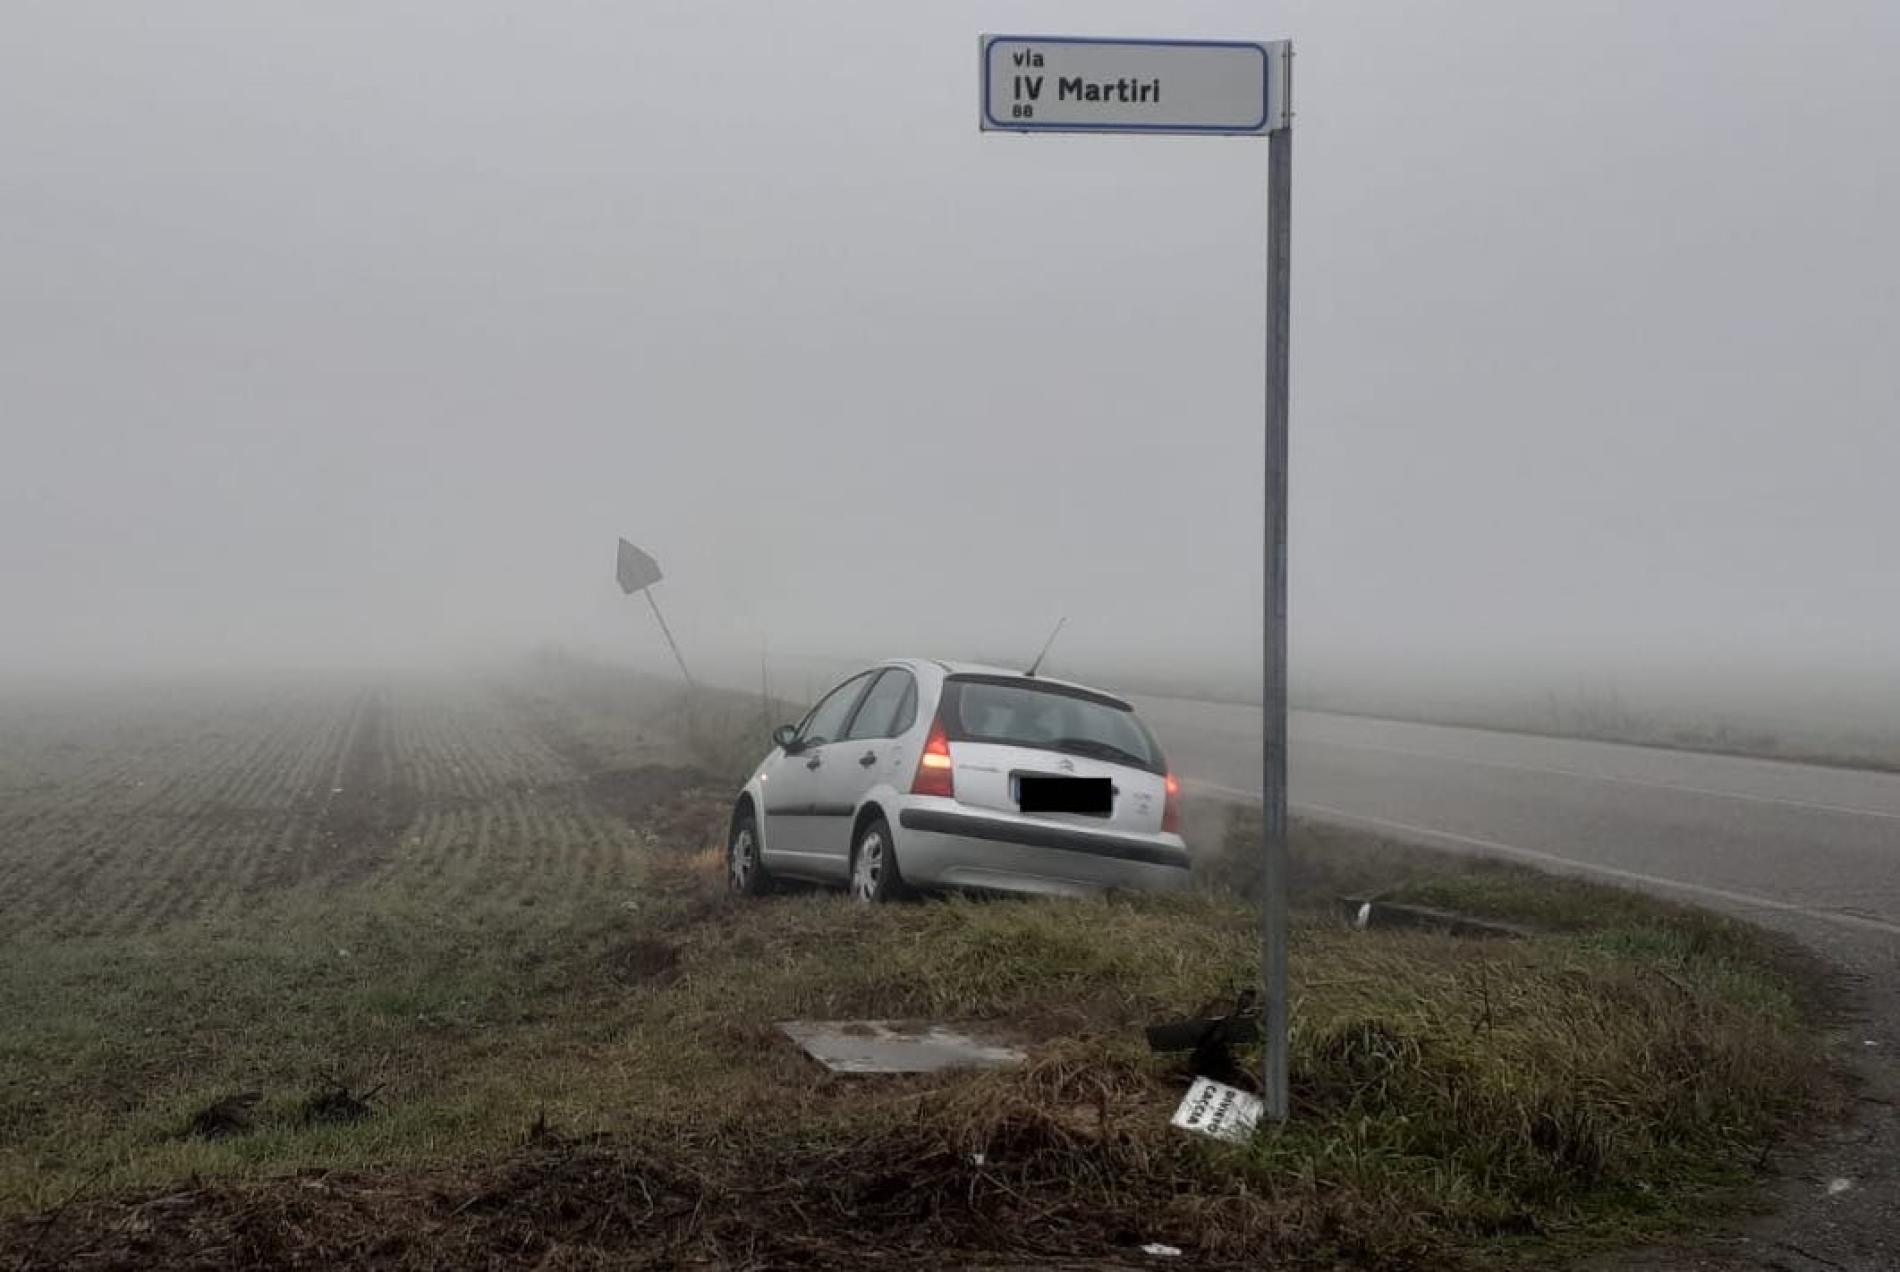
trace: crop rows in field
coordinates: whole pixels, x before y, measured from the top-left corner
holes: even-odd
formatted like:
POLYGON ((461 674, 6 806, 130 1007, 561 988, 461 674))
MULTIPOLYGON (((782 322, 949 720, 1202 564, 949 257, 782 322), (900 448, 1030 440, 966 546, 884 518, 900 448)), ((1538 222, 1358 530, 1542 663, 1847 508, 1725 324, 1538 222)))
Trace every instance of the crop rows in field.
POLYGON ((529 792, 574 781, 579 774, 530 727, 527 721, 492 692, 458 692, 448 686, 405 686, 390 695, 389 743, 395 766, 388 779, 410 788, 424 805, 444 806, 485 802, 505 791, 529 792))
POLYGON ((564 807, 551 801, 510 797, 494 803, 425 814, 411 829, 401 852, 402 870, 391 879, 394 885, 459 905, 503 902, 578 901, 623 891, 633 883, 639 860, 634 832, 577 801, 564 807))
POLYGON ((0 791, 0 938, 121 935, 180 920, 238 913, 267 893, 300 886, 334 889, 364 882, 425 890, 444 899, 586 896, 629 876, 633 855, 632 832, 588 800, 588 785, 546 714, 523 712, 518 687, 506 693, 447 679, 363 684, 325 683, 203 693, 188 700, 103 702, 4 717, 0 745, 8 776, 0 791))
MULTIPOLYGON (((214 703, 146 704, 135 716, 80 718, 57 745, 64 761, 26 792, 9 792, 0 808, 0 932, 24 926, 64 936, 135 930, 184 916, 214 912, 219 905, 270 882, 299 854, 316 790, 329 778, 332 761, 353 719, 354 699, 301 687, 262 693, 235 693, 214 703), (128 731, 141 739, 135 746, 121 744, 128 731)), ((33 739, 10 736, 8 750, 31 749, 33 739)))
POLYGON ((475 694, 414 694, 399 698, 393 713, 397 779, 415 790, 419 814, 403 834, 391 883, 457 902, 585 896, 626 878, 634 865, 632 834, 622 820, 605 816, 587 800, 583 772, 559 753, 558 721, 526 711, 516 692, 475 694))
POLYGON ((621 674, 596 664, 563 661, 539 664, 500 681, 496 687, 511 714, 522 721, 573 768, 583 772, 636 768, 652 764, 679 767, 691 766, 694 758, 686 746, 686 695, 680 685, 621 674))

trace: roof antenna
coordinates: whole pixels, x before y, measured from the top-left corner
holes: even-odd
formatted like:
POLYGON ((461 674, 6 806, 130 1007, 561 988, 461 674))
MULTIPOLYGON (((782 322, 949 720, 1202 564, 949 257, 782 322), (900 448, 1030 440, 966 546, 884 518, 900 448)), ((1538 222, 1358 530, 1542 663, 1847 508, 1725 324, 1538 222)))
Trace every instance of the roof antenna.
POLYGON ((1055 639, 1066 623, 1066 614, 1060 618, 1034 661, 1024 674, 1028 677, 1033 678, 1047 654, 1055 639))

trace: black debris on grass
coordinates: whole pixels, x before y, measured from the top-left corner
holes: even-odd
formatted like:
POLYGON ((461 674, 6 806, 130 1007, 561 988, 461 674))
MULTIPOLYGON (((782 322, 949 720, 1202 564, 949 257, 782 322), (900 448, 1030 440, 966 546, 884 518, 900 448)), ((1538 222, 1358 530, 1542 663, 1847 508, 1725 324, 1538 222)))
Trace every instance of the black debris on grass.
POLYGON ((251 1112, 262 1097, 260 1092, 243 1092, 224 1096, 194 1114, 188 1125, 186 1133, 188 1137, 213 1140, 248 1132, 252 1128, 251 1112))
POLYGON ((305 1100, 301 1108, 301 1120, 305 1125, 354 1123, 370 1116, 374 1111, 371 1102, 382 1088, 381 1084, 361 1093, 352 1092, 348 1086, 339 1082, 334 1082, 305 1100))

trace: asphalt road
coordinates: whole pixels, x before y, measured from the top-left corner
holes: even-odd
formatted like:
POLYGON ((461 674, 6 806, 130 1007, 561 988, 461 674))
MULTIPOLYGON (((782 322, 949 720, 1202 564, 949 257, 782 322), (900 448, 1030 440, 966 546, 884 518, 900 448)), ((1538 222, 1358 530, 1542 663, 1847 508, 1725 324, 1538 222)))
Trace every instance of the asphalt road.
MULTIPOLYGON (((1783 1210, 1726 1242, 1699 1267, 1890 1269, 1900 1267, 1900 1121, 1892 1104, 1900 1090, 1900 775, 1312 713, 1294 713, 1290 723, 1290 792, 1294 813, 1363 827, 1424 845, 1510 858, 1698 903, 1790 932, 1845 972, 1865 1015, 1849 1023, 1840 1047, 1867 1082, 1856 1125, 1827 1134, 1776 1182, 1783 1210)), ((1148 698, 1139 704, 1189 791, 1258 799, 1261 754, 1258 708, 1148 698)))

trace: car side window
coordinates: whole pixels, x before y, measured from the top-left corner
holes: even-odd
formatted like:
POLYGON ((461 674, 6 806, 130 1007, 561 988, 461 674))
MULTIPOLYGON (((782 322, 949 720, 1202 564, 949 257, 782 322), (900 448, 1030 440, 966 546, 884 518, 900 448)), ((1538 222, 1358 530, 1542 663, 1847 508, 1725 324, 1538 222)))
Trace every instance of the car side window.
POLYGON ((900 701, 889 736, 900 736, 908 732, 916 722, 918 691, 914 677, 905 674, 906 686, 905 692, 900 701))
POLYGON ((891 737, 903 732, 915 718, 915 682, 910 673, 900 669, 892 668, 884 670, 876 683, 865 696, 849 726, 847 737, 851 739, 870 739, 891 737), (903 720, 908 702, 910 720, 903 720))
POLYGON ((838 739, 860 692, 864 689, 871 674, 867 672, 843 683, 823 699, 809 714, 800 730, 799 741, 806 746, 814 746, 838 739))

